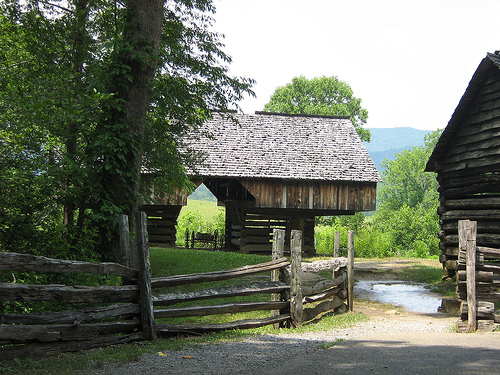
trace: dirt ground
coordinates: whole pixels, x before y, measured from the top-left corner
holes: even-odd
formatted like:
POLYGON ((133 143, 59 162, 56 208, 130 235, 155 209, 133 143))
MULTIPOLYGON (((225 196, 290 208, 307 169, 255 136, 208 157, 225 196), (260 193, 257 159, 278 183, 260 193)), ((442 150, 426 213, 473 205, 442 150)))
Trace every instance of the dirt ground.
MULTIPOLYGON (((207 344, 177 352, 169 351, 144 356, 140 361, 119 367, 105 367, 95 370, 94 374, 203 374, 207 375, 240 374, 348 374, 386 374, 390 375, 419 374, 500 374, 500 332, 465 334, 454 333, 452 329, 458 317, 440 313, 425 314, 411 313, 397 307, 355 299, 354 311, 366 314, 370 319, 355 326, 326 332, 268 335, 246 338, 239 342, 230 342, 218 344, 207 344)), ((356 278, 370 277, 393 278, 392 269, 411 266, 415 261, 398 260, 389 262, 357 262, 355 269, 356 278), (385 268, 388 272, 379 272, 385 268)), ((308 275, 311 281, 318 275, 308 275)))

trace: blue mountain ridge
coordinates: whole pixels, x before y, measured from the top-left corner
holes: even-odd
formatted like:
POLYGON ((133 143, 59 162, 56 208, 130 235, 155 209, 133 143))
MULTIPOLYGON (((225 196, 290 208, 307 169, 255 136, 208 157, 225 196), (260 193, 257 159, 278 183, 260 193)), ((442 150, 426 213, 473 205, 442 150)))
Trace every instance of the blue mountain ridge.
POLYGON ((392 160, 395 159, 396 155, 404 150, 419 146, 424 144, 424 137, 431 131, 418 129, 407 127, 399 127, 395 128, 368 128, 371 133, 371 142, 363 142, 374 163, 380 173, 382 170, 381 164, 384 159, 392 160))

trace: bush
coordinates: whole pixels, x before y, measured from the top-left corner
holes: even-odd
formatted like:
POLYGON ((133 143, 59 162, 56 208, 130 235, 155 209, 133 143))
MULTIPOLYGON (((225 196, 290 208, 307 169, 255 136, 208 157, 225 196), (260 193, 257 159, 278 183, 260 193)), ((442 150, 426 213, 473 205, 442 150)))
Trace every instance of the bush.
POLYGON ((363 229, 355 236, 355 257, 374 258, 379 258, 392 256, 396 255, 394 251, 395 248, 394 243, 394 239, 390 233, 384 233, 370 226, 363 229))

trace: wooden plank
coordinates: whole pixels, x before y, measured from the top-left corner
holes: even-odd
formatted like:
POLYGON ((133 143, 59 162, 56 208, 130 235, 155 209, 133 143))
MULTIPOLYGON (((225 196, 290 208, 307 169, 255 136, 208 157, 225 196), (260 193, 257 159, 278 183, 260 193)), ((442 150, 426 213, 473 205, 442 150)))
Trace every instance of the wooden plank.
POLYGON ((484 247, 478 246, 477 248, 478 252, 482 254, 486 257, 491 258, 500 258, 500 249, 496 248, 484 247))
POLYGON ((469 319, 468 320, 467 332, 475 332, 477 329, 477 312, 476 289, 475 269, 476 267, 476 243, 477 227, 475 221, 466 221, 467 225, 462 229, 466 229, 466 254, 467 258, 466 262, 467 284, 467 293, 468 315, 469 319))
MULTIPOLYGON (((284 252, 285 230, 279 229, 274 229, 273 232, 272 255, 272 260, 277 260, 284 257, 284 252)), ((283 269, 276 269, 271 271, 271 281, 276 283, 285 281, 285 277, 283 269)), ((271 301, 275 301, 274 302, 286 300, 284 293, 280 292, 281 293, 273 293, 271 296, 271 301)), ((285 308, 281 310, 272 310, 271 314, 273 317, 278 316, 285 312, 285 308)), ((275 329, 279 329, 281 325, 280 323, 276 323, 274 326, 275 329)), ((289 304, 286 309, 289 310, 289 304)))
POLYGON ((138 248, 139 274, 138 281, 140 293, 141 319, 142 330, 146 340, 151 341, 155 340, 157 337, 155 325, 155 321, 152 297, 151 275, 148 243, 147 228, 147 218, 145 212, 137 212, 136 216, 136 220, 138 248))
POLYGON ((10 283, 0 283, 0 300, 35 301, 60 302, 69 303, 96 303, 94 304, 103 303, 137 302, 139 298, 139 287, 136 285, 114 286, 104 286, 92 287, 84 286, 44 285, 16 284, 10 283))
POLYGON ((168 277, 152 278, 152 288, 166 287, 189 284, 223 280, 260 273, 287 266, 290 264, 286 258, 281 258, 281 259, 254 265, 245 266, 233 269, 194 274, 170 276, 168 277))
POLYGON ((312 308, 307 308, 303 310, 304 318, 304 322, 310 321, 318 317, 320 314, 332 311, 341 306, 343 302, 340 298, 336 297, 330 301, 325 301, 319 304, 312 308))
MULTIPOLYGON (((482 320, 486 319, 487 320, 492 319, 490 320, 495 320, 495 307, 494 302, 478 301, 477 305, 477 319, 482 320)), ((460 312, 462 320, 468 320, 468 305, 466 301, 462 301, 460 312)))
POLYGON ((311 295, 305 295, 303 298, 303 302, 304 304, 309 303, 316 302, 335 296, 344 289, 339 287, 334 287, 323 291, 323 292, 317 294, 311 295))
MULTIPOLYGON (((489 282, 493 281, 493 272, 478 271, 476 267, 476 269, 475 278, 477 282, 489 282)), ((457 272, 457 280, 462 281, 466 281, 467 279, 467 272, 465 271, 461 271, 461 270, 457 272)))
POLYGON ((337 277, 332 280, 325 280, 321 281, 314 286, 312 287, 303 287, 302 290, 302 294, 306 296, 316 294, 323 290, 323 289, 335 287, 343 283, 348 278, 347 276, 347 272, 343 272, 337 277))
POLYGON ((198 333, 213 332, 236 329, 246 329, 262 327, 263 326, 278 323, 286 321, 290 319, 290 315, 280 315, 280 316, 261 319, 250 319, 224 323, 202 324, 179 324, 177 325, 161 323, 157 324, 158 335, 161 337, 165 337, 174 334, 189 332, 198 333))
POLYGON ((290 313, 292 321, 292 325, 295 327, 301 327, 303 320, 302 284, 301 273, 302 232, 298 230, 291 230, 291 273, 290 296, 290 313))
POLYGON ((139 321, 122 321, 120 322, 107 322, 84 324, 61 324, 39 325, 16 325, 0 324, 0 342, 20 343, 32 341, 47 342, 65 341, 86 340, 92 339, 101 334, 116 334, 121 333, 123 334, 132 333, 141 327, 139 321))
POLYGON ((353 311, 353 299, 354 291, 353 293, 354 283, 354 231, 348 231, 348 265, 347 269, 348 289, 348 305, 351 312, 353 311))
POLYGON ((269 282, 253 282, 242 285, 235 285, 201 290, 193 291, 178 291, 152 297, 154 306, 167 306, 183 302, 219 298, 224 298, 248 295, 259 293, 278 293, 289 289, 289 286, 281 282, 269 282))
POLYGON ((3 360, 9 360, 15 358, 33 357, 37 358, 49 356, 65 352, 71 352, 113 345, 123 344, 144 339, 142 333, 131 333, 133 334, 105 337, 86 341, 64 342, 54 342, 49 345, 45 344, 31 344, 16 346, 5 346, 0 348, 0 357, 3 360))
POLYGON ((0 252, 0 271, 16 271, 14 270, 59 273, 81 273, 106 274, 129 277, 137 277, 137 271, 117 263, 102 263, 78 261, 53 259, 45 257, 26 254, 21 254, 9 252, 0 252))
POLYGON ((265 310, 284 309, 290 304, 286 301, 279 301, 275 302, 271 301, 266 302, 259 301, 255 302, 241 302, 217 305, 184 307, 180 308, 158 309, 153 312, 156 319, 163 318, 198 316, 214 315, 223 314, 265 310))
POLYGON ((76 324, 111 318, 118 316, 138 316, 140 312, 139 304, 135 303, 126 303, 122 304, 119 304, 101 307, 91 308, 86 308, 79 310, 72 310, 49 313, 34 313, 12 314, 1 314, 1 320, 3 324, 49 324, 53 323, 66 324, 76 324))
POLYGON ((455 220, 459 220, 463 219, 467 217, 471 220, 475 220, 479 221, 484 220, 500 220, 500 210, 492 209, 486 210, 452 210, 448 211, 441 215, 440 219, 444 221, 455 220))
POLYGON ((458 209, 492 209, 500 209, 500 197, 493 197, 484 196, 480 197, 473 198, 455 199, 448 199, 442 204, 451 210, 458 209))
MULTIPOLYGON (((118 251, 117 258, 118 263, 122 265, 130 268, 132 266, 131 255, 131 247, 129 231, 129 222, 128 215, 121 214, 119 217, 119 247, 118 251)), ((126 284, 130 284, 130 279, 126 280, 126 284)))

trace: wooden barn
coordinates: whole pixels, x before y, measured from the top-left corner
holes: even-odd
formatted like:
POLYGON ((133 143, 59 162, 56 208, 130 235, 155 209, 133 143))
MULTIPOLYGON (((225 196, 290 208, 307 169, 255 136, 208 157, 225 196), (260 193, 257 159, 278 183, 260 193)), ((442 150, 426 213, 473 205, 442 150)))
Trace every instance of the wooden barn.
MULTIPOLYGON (((288 235, 292 229, 303 230, 303 247, 309 254, 314 254, 314 216, 347 215, 360 211, 373 211, 376 207, 376 185, 380 177, 372 161, 349 119, 344 117, 293 115, 258 112, 254 115, 215 113, 212 120, 205 123, 197 134, 187 140, 189 147, 203 154, 203 162, 188 172, 197 184, 204 183, 226 209, 226 249, 235 251, 254 252, 270 251, 273 227, 285 229, 288 235)), ((181 205, 186 203, 185 196, 177 203, 165 200, 159 205, 149 207, 150 211, 171 213, 171 217, 177 216, 181 205)))
POLYGON ((439 184, 440 206, 438 210, 441 228, 440 235, 441 261, 444 267, 444 278, 454 276, 458 253, 458 220, 465 219, 478 221, 477 246, 500 248, 500 56, 497 51, 494 55, 489 52, 479 65, 446 128, 443 132, 426 166, 426 171, 436 172, 439 184))

